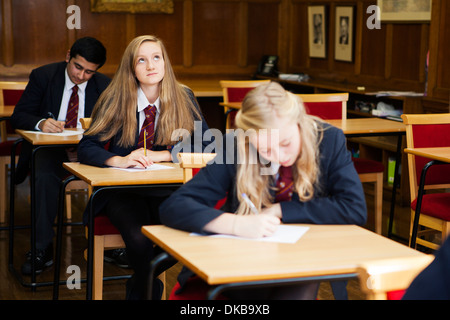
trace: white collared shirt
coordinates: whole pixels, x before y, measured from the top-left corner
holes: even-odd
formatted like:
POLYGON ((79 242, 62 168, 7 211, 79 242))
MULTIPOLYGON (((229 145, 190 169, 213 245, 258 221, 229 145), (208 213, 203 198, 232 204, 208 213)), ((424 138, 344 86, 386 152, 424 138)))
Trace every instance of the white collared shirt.
MULTIPOLYGON (((140 131, 143 125, 145 118, 145 114, 144 110, 147 106, 151 104, 148 100, 141 88, 139 88, 138 91, 137 108, 139 115, 139 131, 140 131)), ((160 110, 160 98, 158 97, 156 101, 151 105, 155 105, 155 106, 157 110, 155 117, 155 121, 154 126, 156 129, 157 122, 159 118, 160 110)))
MULTIPOLYGON (((62 99, 59 113, 57 119, 59 121, 65 121, 68 108, 68 104, 72 93, 72 89, 75 84, 71 81, 69 77, 66 68, 65 75, 65 85, 62 99)), ((85 94, 88 81, 86 81, 78 86, 79 107, 78 112, 77 128, 81 128, 81 124, 79 120, 80 118, 84 118, 85 112, 85 94)))

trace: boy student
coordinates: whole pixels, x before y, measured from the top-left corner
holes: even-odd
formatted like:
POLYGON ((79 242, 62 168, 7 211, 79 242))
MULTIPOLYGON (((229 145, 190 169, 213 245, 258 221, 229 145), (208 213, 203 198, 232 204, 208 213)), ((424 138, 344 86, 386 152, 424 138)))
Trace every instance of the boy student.
MULTIPOLYGON (((11 117, 12 126, 16 129, 33 130, 51 133, 61 132, 66 128, 76 128, 81 127, 79 119, 85 117, 89 117, 98 98, 110 83, 110 78, 96 71, 106 62, 106 49, 100 41, 91 37, 84 37, 76 41, 67 53, 65 61, 45 65, 33 70, 30 75, 28 84, 11 117)), ((76 159, 76 152, 62 148, 53 148, 38 152, 36 159, 36 183, 39 187, 36 191, 36 248, 35 267, 36 273, 41 273, 45 267, 52 265, 53 261, 53 225, 57 212, 57 206, 60 182, 68 174, 62 167, 61 163, 76 159)), ((24 181, 29 171, 32 146, 24 141, 20 155, 15 183, 18 184, 24 181)), ((31 254, 27 252, 27 258, 22 267, 22 274, 31 274, 31 254)))

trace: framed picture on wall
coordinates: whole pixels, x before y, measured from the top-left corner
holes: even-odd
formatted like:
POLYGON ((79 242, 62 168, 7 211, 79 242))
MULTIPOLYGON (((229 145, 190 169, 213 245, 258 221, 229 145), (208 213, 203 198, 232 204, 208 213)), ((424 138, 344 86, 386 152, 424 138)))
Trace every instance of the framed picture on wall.
POLYGON ((325 32, 326 28, 325 11, 325 6, 308 6, 308 19, 309 41, 309 53, 310 57, 321 58, 326 58, 326 36, 325 32))
POLYGON ((400 1, 396 0, 377 0, 377 5, 380 10, 380 20, 383 22, 419 22, 430 21, 431 19, 432 0, 404 0, 400 1))
POLYGON ((354 9, 350 6, 343 7, 337 5, 336 9, 335 30, 335 60, 346 61, 351 62, 353 57, 353 24, 354 19, 353 15, 354 9))
POLYGON ((119 12, 126 13, 173 13, 174 9, 173 0, 107 0, 90 0, 91 6, 91 12, 100 13, 115 13, 119 12))

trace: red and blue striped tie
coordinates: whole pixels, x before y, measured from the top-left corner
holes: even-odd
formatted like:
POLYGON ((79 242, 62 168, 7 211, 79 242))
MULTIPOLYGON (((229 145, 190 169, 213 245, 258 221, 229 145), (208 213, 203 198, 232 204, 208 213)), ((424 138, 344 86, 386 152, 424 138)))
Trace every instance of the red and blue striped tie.
POLYGON ((78 90, 78 86, 75 85, 72 89, 72 93, 69 102, 67 113, 66 115, 65 128, 76 128, 77 126, 78 117, 79 101, 78 90))
POLYGON ((151 149, 154 143, 154 137, 155 133, 154 129, 154 125, 156 113, 156 106, 152 105, 150 105, 144 109, 145 117, 145 119, 141 129, 138 143, 138 147, 144 147, 144 131, 146 131, 146 147, 147 149, 151 149))
POLYGON ((279 171, 279 175, 276 184, 277 189, 275 198, 275 202, 290 201, 292 196, 293 185, 292 166, 288 167, 280 166, 279 171))

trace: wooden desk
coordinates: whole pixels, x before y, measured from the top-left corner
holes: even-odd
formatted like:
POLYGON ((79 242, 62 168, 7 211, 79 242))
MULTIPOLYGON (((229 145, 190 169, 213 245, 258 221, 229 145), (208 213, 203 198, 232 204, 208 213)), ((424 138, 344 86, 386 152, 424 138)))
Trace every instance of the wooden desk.
POLYGON ((450 163, 450 147, 436 147, 432 148, 404 148, 405 153, 413 154, 414 155, 424 157, 432 160, 426 164, 422 170, 419 185, 417 199, 416 210, 414 215, 412 235, 411 236, 411 242, 410 244, 411 248, 415 248, 418 229, 419 218, 420 216, 421 204, 424 192, 425 179, 427 171, 432 165, 441 163, 450 163))
MULTIPOLYGON (((25 130, 15 130, 21 138, 17 140, 11 154, 11 167, 15 169, 15 146, 25 140, 33 146, 31 158, 30 179, 31 222, 31 261, 35 261, 36 226, 36 217, 35 213, 36 209, 36 202, 35 189, 36 191, 35 178, 36 173, 35 162, 36 154, 41 150, 45 148, 62 148, 71 147, 78 144, 82 137, 83 131, 79 129, 66 129, 70 131, 79 131, 80 133, 76 135, 66 136, 60 136, 25 130)), ((15 176, 15 171, 12 169, 10 176, 10 241, 9 248, 10 252, 9 259, 9 265, 11 270, 15 271, 13 264, 13 253, 14 232, 14 208, 15 190, 14 186, 15 176)), ((36 283, 36 276, 34 263, 32 263, 31 274, 31 283, 25 283, 17 271, 15 273, 21 283, 26 286, 30 285, 34 291, 37 286, 53 285, 50 283, 36 283)))
POLYGON ((256 285, 308 281, 336 280, 356 277, 359 268, 363 265, 369 265, 373 262, 380 264, 387 272, 396 268, 392 261, 423 259, 429 259, 427 255, 360 227, 352 225, 307 225, 310 229, 294 244, 271 243, 246 240, 191 236, 186 232, 159 225, 157 226, 146 226, 142 228, 143 233, 170 255, 192 271, 209 284, 215 286, 208 294, 208 298, 214 298, 221 292, 227 289, 244 285, 256 285))
POLYGON ((201 79, 190 79, 188 80, 180 80, 180 84, 181 83, 189 87, 194 93, 195 97, 223 97, 223 91, 221 87, 218 79, 205 80, 201 79))
MULTIPOLYGON (((145 171, 131 172, 110 168, 103 168, 77 163, 70 162, 63 163, 63 167, 74 175, 61 182, 61 186, 57 224, 57 231, 56 252, 53 295, 56 300, 58 297, 60 270, 60 264, 62 233, 62 224, 64 208, 64 198, 62 195, 67 184, 71 181, 77 178, 84 181, 94 188, 91 197, 88 210, 89 210, 88 226, 94 226, 94 220, 93 207, 97 196, 102 192, 113 189, 132 188, 139 188, 178 187, 183 184, 183 171, 178 164, 172 163, 160 163, 173 168, 166 170, 145 171)), ((87 288, 86 294, 87 300, 91 300, 92 296, 93 253, 93 249, 88 249, 87 263, 88 265, 87 288)), ((94 234, 94 228, 88 227, 88 248, 93 248, 94 234)))

